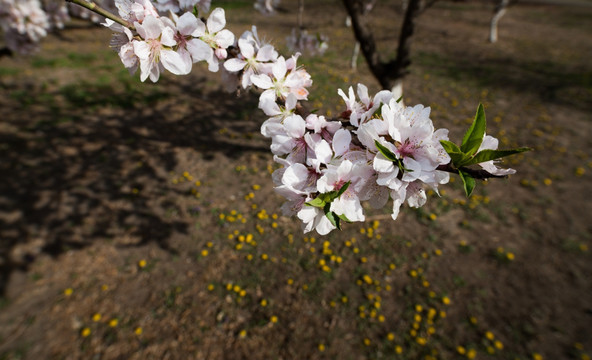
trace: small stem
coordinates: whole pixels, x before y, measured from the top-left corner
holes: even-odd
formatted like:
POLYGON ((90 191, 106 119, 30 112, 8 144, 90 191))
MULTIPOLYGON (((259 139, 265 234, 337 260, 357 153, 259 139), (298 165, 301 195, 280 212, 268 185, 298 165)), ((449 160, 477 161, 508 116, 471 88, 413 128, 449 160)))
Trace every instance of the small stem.
POLYGON ((70 2, 77 5, 81 6, 106 18, 110 19, 123 26, 128 28, 132 31, 135 31, 135 27, 133 25, 121 18, 102 8, 92 1, 88 2, 84 0, 65 0, 66 2, 70 2))

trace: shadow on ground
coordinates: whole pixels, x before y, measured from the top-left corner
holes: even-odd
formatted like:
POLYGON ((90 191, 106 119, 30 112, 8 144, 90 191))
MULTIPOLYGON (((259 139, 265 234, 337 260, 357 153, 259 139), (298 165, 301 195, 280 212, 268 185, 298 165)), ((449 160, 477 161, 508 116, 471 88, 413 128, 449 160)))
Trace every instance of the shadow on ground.
POLYGON ((167 81, 148 96, 139 92, 132 86, 123 89, 81 81, 49 91, 37 83, 0 84, 7 99, 2 106, 5 116, 0 128, 0 142, 3 152, 0 173, 5 174, 0 184, 0 237, 0 296, 4 293, 11 271, 26 268, 40 252, 56 256, 70 249, 80 249, 98 240, 112 241, 119 246, 138 246, 152 241, 168 251, 175 252, 167 240, 175 233, 187 234, 187 225, 174 219, 175 205, 170 199, 178 190, 170 187, 170 174, 178 165, 177 155, 181 148, 197 149, 207 159, 217 152, 232 157, 246 151, 267 151, 267 143, 240 140, 258 133, 260 120, 248 117, 256 107, 256 97, 248 95, 237 101, 236 96, 221 92, 202 93, 197 88, 203 79, 189 78, 182 81, 167 81), (192 95, 176 98, 169 97, 170 93, 192 95))

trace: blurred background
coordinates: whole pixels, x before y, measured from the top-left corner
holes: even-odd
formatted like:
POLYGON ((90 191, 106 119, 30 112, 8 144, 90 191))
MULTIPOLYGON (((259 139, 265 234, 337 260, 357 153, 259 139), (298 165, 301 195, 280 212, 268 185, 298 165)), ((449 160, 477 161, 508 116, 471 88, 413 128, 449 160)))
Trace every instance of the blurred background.
MULTIPOLYGON (((488 133, 500 139, 500 148, 527 146, 535 150, 509 158, 504 164, 517 170, 510 178, 480 183, 468 200, 457 177, 421 209, 404 208, 397 221, 390 220, 390 209, 366 210, 367 222, 351 224, 324 237, 302 233, 299 219, 281 216, 282 199, 274 193, 270 173, 277 167, 259 128, 264 119, 256 92, 227 93, 203 64, 197 64, 189 76, 178 77, 166 72, 157 84, 139 82, 138 73, 131 77, 109 45, 110 30, 76 18, 62 30, 48 35, 35 55, 0 56, 0 359, 588 359, 592 352, 591 215, 592 0, 511 2, 499 23, 497 43, 488 41, 496 1, 436 1, 417 15, 403 90, 405 104, 430 106, 435 128, 449 128, 451 141, 460 141, 480 102, 486 107, 488 133)), ((313 77, 309 106, 331 116, 346 109, 336 90, 365 83, 372 94, 381 89, 361 55, 351 66, 355 41, 341 1, 305 1, 303 25, 310 34, 324 34, 329 48, 320 56, 303 55, 298 61, 313 77)), ((298 25, 298 2, 281 1, 270 16, 256 11, 252 1, 214 0, 212 6, 226 9, 227 27, 238 36, 256 23, 259 35, 287 55, 286 39, 298 25)), ((365 15, 383 59, 395 58, 406 7, 402 1, 380 1, 365 15)))

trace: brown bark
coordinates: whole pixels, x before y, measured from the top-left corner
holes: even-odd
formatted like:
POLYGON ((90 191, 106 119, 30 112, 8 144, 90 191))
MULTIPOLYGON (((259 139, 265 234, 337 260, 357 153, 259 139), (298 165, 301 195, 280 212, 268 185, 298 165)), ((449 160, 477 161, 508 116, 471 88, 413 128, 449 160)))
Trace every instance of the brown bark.
POLYGON ((412 36, 414 32, 416 19, 422 9, 421 0, 410 0, 406 10, 397 47, 397 55, 395 59, 390 61, 385 61, 381 60, 372 31, 369 26, 368 21, 364 16, 364 0, 343 0, 344 5, 352 21, 352 26, 356 39, 360 44, 361 51, 365 58, 370 70, 383 88, 389 90, 401 79, 408 73, 408 68, 411 63, 410 54, 412 36))

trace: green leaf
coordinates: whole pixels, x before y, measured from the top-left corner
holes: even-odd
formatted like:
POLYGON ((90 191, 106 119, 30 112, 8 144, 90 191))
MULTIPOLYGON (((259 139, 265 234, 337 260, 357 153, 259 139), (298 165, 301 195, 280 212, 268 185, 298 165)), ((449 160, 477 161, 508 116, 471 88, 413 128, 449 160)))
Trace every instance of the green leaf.
POLYGON ((441 140, 440 142, 445 150, 448 154, 452 160, 452 164, 457 168, 459 168, 464 165, 464 163, 470 160, 470 156, 463 153, 457 145, 449 141, 441 140))
POLYGON ((478 153, 467 162, 462 165, 464 166, 471 165, 493 160, 512 155, 532 150, 526 147, 522 148, 513 149, 507 150, 483 150, 478 153))
POLYGON ((463 181, 464 188, 467 198, 471 195, 475 187, 476 183, 475 184, 475 179, 472 177, 467 173, 463 171, 459 171, 459 176, 460 176, 462 181, 463 181))
POLYGON ((460 149, 464 153, 468 155, 472 155, 478 150, 481 145, 483 138, 485 134, 486 124, 486 120, 483 105, 479 104, 474 120, 470 127, 465 134, 463 138, 462 144, 460 149))
POLYGON ((325 215, 329 220, 333 226, 334 226, 338 229, 341 230, 340 219, 335 213, 330 210, 330 204, 326 204, 324 208, 325 215))
POLYGON ((351 223, 351 221, 343 214, 339 215, 337 215, 339 219, 340 219, 346 222, 351 223))
POLYGON ((348 181, 340 188, 336 195, 332 200, 336 198, 339 198, 347 189, 351 183, 351 181, 348 181))
POLYGON ((402 101, 403 97, 403 95, 401 95, 396 101, 396 103, 400 103, 402 101))
POLYGON ((391 161, 395 162, 399 160, 395 155, 394 153, 393 153, 387 148, 381 144, 380 143, 378 140, 375 140, 375 144, 381 154, 386 158, 391 161))
POLYGON ((446 152, 450 154, 451 153, 462 153, 462 152, 458 146, 454 143, 450 141, 444 140, 440 140, 440 142, 446 152))
POLYGON ((322 196, 319 195, 314 199, 310 201, 305 203, 307 205, 320 208, 324 208, 326 204, 322 196))

